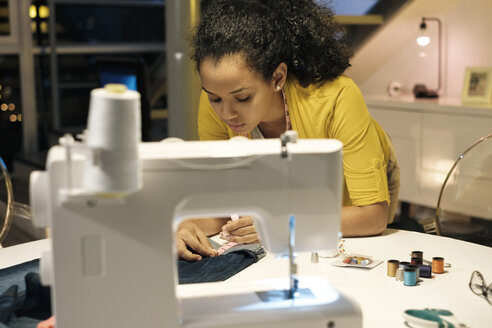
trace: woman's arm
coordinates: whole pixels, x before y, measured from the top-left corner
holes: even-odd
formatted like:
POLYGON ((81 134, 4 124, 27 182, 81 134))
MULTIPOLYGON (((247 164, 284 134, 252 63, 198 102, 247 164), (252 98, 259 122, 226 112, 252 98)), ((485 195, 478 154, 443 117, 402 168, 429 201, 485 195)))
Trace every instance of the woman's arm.
POLYGON ((335 101, 335 106, 331 120, 327 120, 327 126, 328 136, 340 140, 343 144, 343 166, 345 185, 342 215, 342 232, 344 236, 362 236, 377 235, 384 231, 388 222, 389 214, 389 205, 390 199, 387 181, 387 171, 388 156, 386 146, 386 135, 372 119, 359 89, 352 80, 341 77, 334 84, 335 89, 341 89, 335 101))
POLYGON ((383 232, 386 228, 389 211, 388 203, 385 201, 365 206, 348 206, 342 208, 341 230, 344 237, 353 237, 377 235, 383 232))

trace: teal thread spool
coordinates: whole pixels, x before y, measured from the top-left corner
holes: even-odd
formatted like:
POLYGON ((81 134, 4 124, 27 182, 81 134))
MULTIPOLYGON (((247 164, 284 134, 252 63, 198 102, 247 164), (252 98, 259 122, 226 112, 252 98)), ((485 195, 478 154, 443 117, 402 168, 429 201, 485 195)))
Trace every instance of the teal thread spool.
POLYGON ((408 268, 415 269, 416 273, 416 280, 418 281, 420 277, 420 273, 419 266, 414 265, 410 265, 406 267, 408 268))
POLYGON ((404 285, 407 286, 416 286, 417 282, 417 270, 414 268, 408 268, 404 269, 404 285))

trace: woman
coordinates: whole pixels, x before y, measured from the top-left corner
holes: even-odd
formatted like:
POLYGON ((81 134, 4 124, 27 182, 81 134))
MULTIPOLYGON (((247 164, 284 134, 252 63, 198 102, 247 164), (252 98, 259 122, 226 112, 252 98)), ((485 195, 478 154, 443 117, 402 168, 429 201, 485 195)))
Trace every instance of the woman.
MULTIPOLYGON (((380 234, 393 219, 399 185, 399 173, 391 143, 382 129, 370 116, 359 89, 352 80, 342 74, 350 65, 351 52, 343 40, 343 31, 335 22, 332 12, 310 0, 216 0, 207 7, 193 37, 193 55, 202 83, 198 122, 198 131, 201 140, 227 139, 239 135, 255 138, 277 138, 288 129, 297 130, 300 138, 335 138, 343 142, 344 192, 341 228, 344 236, 363 236, 380 234)), ((231 241, 247 243, 258 240, 250 217, 234 221, 216 219, 184 222, 178 230, 178 252, 181 257, 196 261, 202 256, 190 253, 186 246, 205 256, 216 255, 204 237, 222 230, 231 241)))

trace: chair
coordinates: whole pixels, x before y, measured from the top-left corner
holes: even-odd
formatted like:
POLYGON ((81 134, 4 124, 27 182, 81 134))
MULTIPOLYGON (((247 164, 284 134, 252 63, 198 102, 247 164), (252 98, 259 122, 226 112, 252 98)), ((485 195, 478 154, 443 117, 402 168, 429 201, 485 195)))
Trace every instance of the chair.
MULTIPOLYGON (((3 201, 0 201, 0 219, 3 221, 0 221, 1 225, 0 230, 0 248, 2 248, 2 244, 6 238, 12 224, 13 218, 17 216, 23 217, 28 219, 32 218, 30 207, 28 205, 20 203, 14 201, 13 192, 12 182, 5 163, 0 156, 0 169, 1 173, 0 182, 0 186, 5 183, 6 194, 5 205, 3 201)), ((0 195, 4 195, 3 189, 0 195)))
MULTIPOLYGON (((6 202, 0 201, 0 211, 1 209, 0 215, 3 215, 5 212, 5 215, 2 219, 2 223, 0 233, 0 248, 10 229, 11 223, 11 206, 10 206, 12 199, 12 185, 10 177, 7 171, 6 165, 0 156, 0 169, 2 173, 0 180, 5 183, 6 191, 6 202)), ((4 196, 3 189, 1 195, 4 196)))
POLYGON ((476 141, 461 154, 450 169, 441 188, 437 203, 435 217, 418 221, 424 228, 425 232, 492 246, 492 133, 476 141))

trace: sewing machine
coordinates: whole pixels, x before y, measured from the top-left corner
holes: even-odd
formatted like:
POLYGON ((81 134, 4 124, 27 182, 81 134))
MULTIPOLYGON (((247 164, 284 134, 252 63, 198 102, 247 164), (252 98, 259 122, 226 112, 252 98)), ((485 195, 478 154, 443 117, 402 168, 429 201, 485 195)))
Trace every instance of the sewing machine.
POLYGON ((52 302, 58 328, 97 327, 290 327, 361 327, 362 321, 359 306, 320 280, 310 281, 295 277, 294 253, 335 248, 340 228, 340 220, 342 189, 341 143, 335 140, 299 140, 295 143, 277 139, 261 140, 234 139, 227 141, 138 143, 137 188, 128 192, 97 192, 87 187, 89 167, 100 165, 102 155, 96 152, 85 142, 76 142, 68 135, 49 151, 45 172, 34 172, 31 177, 31 202, 36 226, 48 226, 51 230, 52 250, 41 258, 41 281, 52 286, 52 302), (253 216, 263 245, 271 253, 291 256, 291 285, 284 286, 292 295, 278 299, 268 298, 275 290, 254 291, 217 297, 176 298, 177 283, 175 233, 176 227, 183 219, 201 217, 227 217, 232 213, 253 216))

